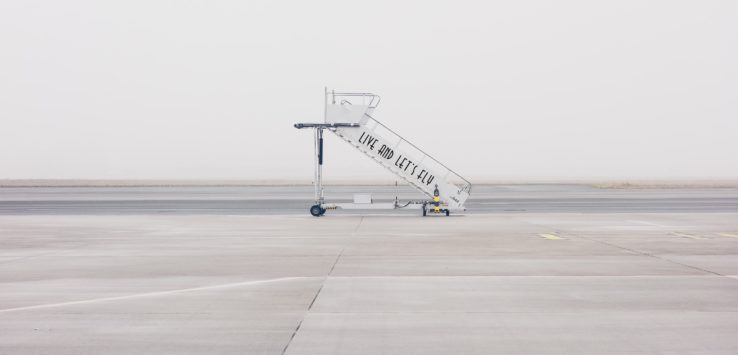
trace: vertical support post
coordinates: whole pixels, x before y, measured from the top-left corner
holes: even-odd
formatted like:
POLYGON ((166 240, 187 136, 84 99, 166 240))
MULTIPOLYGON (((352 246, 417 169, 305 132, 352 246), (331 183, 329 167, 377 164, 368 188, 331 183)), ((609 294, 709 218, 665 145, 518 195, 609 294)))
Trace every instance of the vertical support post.
POLYGON ((315 200, 316 204, 322 205, 324 202, 324 198, 322 182, 322 173, 323 151, 323 128, 319 127, 315 127, 315 140, 314 144, 315 154, 315 174, 314 178, 315 200))
POLYGON ((318 167, 318 128, 315 128, 314 131, 314 182, 313 180, 314 189, 315 203, 318 204, 319 202, 319 196, 318 187, 319 183, 318 178, 319 180, 318 167))
POLYGON ((323 128, 319 128, 318 131, 318 171, 319 193, 319 204, 324 204, 324 193, 322 183, 322 176, 323 154, 323 128))

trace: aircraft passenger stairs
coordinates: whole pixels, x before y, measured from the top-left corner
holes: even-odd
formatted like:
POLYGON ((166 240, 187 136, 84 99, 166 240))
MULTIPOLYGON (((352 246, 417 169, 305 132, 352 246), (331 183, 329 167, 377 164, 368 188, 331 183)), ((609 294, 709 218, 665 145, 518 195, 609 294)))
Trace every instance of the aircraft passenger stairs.
MULTIPOLYGON (((368 208, 361 203, 347 204, 325 204, 322 188, 322 130, 327 129, 433 200, 413 203, 422 206, 424 214, 429 205, 431 212, 445 211, 448 216, 448 210, 465 210, 464 204, 471 191, 471 183, 375 119, 372 115, 380 100, 378 95, 367 93, 339 93, 326 91, 326 99, 324 123, 296 123, 295 128, 316 128, 316 179, 315 183, 316 193, 316 206, 320 207, 317 215, 322 215, 326 209, 337 208, 368 208)), ((396 200, 392 206, 381 206, 388 208, 401 208, 396 200)))

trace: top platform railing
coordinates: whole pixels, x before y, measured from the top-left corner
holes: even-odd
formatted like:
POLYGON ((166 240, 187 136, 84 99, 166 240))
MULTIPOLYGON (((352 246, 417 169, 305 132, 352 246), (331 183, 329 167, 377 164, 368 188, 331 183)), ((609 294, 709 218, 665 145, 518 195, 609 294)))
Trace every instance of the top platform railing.
MULTIPOLYGON (((338 104, 342 104, 346 103, 353 104, 347 99, 342 100, 341 98, 352 98, 350 99, 360 98, 361 102, 360 104, 365 105, 372 109, 376 108, 381 100, 381 97, 378 95, 370 93, 351 93, 343 92, 327 91, 326 89, 325 94, 326 104, 337 104, 336 100, 339 99, 338 104)), ((357 101, 356 104, 359 104, 357 101)))

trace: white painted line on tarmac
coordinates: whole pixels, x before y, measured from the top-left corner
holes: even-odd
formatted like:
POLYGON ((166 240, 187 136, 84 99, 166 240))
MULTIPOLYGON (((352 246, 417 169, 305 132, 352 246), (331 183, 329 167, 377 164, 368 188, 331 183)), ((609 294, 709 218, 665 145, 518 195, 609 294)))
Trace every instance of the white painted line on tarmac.
POLYGON ((718 235, 726 237, 738 238, 738 234, 724 233, 717 233, 718 235))
POLYGON ((627 222, 633 222, 648 225, 665 228, 669 229, 669 226, 664 225, 650 222, 644 221, 634 220, 630 220, 627 222))
POLYGON ((20 307, 4 309, 0 309, 0 313, 48 308, 82 304, 131 299, 137 298, 158 296, 162 296, 193 291, 210 290, 214 289, 254 285, 301 279, 322 279, 325 277, 284 277, 273 279, 247 281, 234 283, 206 286, 172 290, 152 292, 119 296, 108 297, 93 299, 47 304, 20 307))
POLYGON ((554 240, 561 240, 566 239, 559 236, 552 234, 539 234, 539 236, 540 236, 547 239, 554 240))

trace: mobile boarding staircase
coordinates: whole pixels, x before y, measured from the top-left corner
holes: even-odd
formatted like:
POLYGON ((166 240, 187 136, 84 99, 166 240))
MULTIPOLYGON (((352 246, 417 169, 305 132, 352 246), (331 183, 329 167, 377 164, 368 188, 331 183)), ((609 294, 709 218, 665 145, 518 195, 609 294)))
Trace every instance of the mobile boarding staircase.
POLYGON ((294 125, 298 129, 313 128, 315 132, 315 204, 310 209, 312 216, 320 216, 330 209, 395 209, 412 207, 421 208, 424 216, 428 213, 444 214, 448 216, 451 210, 465 210, 464 204, 471 191, 471 183, 394 132, 371 116, 380 101, 380 96, 369 93, 339 93, 325 90, 324 123, 298 123, 294 125), (364 194, 355 194, 353 203, 325 203, 322 181, 323 149, 323 130, 329 130, 366 155, 420 191, 431 199, 426 201, 412 201, 402 204, 397 199, 392 203, 372 203, 371 196, 364 194))

